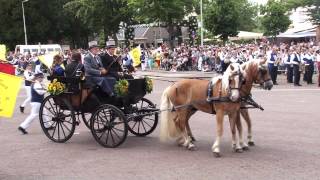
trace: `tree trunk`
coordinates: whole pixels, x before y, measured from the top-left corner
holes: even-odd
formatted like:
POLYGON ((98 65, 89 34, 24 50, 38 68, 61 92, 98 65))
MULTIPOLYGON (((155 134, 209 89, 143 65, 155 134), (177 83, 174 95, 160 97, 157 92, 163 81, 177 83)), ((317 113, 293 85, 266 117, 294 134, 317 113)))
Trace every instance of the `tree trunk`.
POLYGON ((169 36, 169 43, 170 49, 173 49, 174 47, 174 41, 175 37, 174 32, 174 25, 172 24, 168 24, 168 28, 167 28, 169 36))
POLYGON ((178 43, 179 47, 183 42, 182 31, 181 26, 178 26, 177 29, 178 43))
POLYGON ((115 45, 117 48, 119 44, 118 40, 117 35, 118 34, 114 33, 113 32, 112 37, 115 43, 115 45))
POLYGON ((106 25, 104 25, 104 42, 103 42, 105 46, 108 40, 109 33, 108 29, 106 25))
POLYGON ((316 42, 319 43, 320 43, 320 26, 319 24, 316 30, 316 42))

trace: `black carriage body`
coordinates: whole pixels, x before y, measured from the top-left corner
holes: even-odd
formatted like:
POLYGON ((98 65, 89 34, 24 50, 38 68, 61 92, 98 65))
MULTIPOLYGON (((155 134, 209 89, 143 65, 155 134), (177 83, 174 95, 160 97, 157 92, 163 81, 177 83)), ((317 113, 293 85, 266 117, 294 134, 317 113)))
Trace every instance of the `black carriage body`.
MULTIPOLYGON (((115 106, 119 108, 125 107, 132 104, 136 104, 140 100, 146 95, 146 86, 147 86, 145 77, 142 79, 130 79, 126 80, 129 82, 128 94, 122 97, 109 97, 98 87, 96 87, 88 98, 88 100, 85 100, 83 104, 79 107, 72 107, 76 110, 80 110, 84 112, 92 112, 92 108, 97 109, 99 105, 106 104, 110 104, 115 106), (100 102, 92 102, 98 100, 100 102), (94 95, 97 97, 90 97, 94 95)), ((56 98, 57 103, 63 105, 63 103, 59 103, 59 98, 65 98, 71 101, 71 96, 80 93, 82 88, 86 88, 86 83, 80 80, 80 78, 53 77, 48 77, 49 80, 57 79, 57 81, 64 83, 66 86, 67 90, 56 98)), ((65 107, 60 107, 63 109, 65 107)))
POLYGON ((157 125, 158 121, 158 111, 153 103, 149 100, 145 98, 147 84, 146 79, 128 79, 129 84, 128 95, 121 97, 109 97, 98 87, 91 90, 87 98, 82 101, 82 95, 80 95, 86 87, 86 85, 80 78, 52 77, 48 77, 48 80, 53 81, 54 79, 66 85, 66 90, 64 93, 55 96, 51 95, 47 97, 41 105, 40 120, 41 126, 47 137, 55 142, 64 142, 71 138, 74 131, 75 126, 80 124, 80 117, 86 126, 90 129, 96 141, 104 147, 116 147, 123 143, 127 135, 127 131, 129 131, 133 134, 139 136, 145 136, 153 132, 157 125), (59 124, 62 131, 64 127, 66 127, 65 123, 69 124, 72 128, 67 128, 69 135, 64 138, 59 136, 55 137, 55 131, 50 135, 49 131, 44 125, 46 122, 43 117, 45 116, 45 109, 51 113, 53 125, 58 126, 58 135, 59 133, 59 124), (69 112, 68 118, 59 111, 64 111, 69 112), (75 97, 78 98, 79 105, 74 105, 75 97), (56 113, 54 109, 58 109, 56 113), (122 129, 121 132, 117 130, 122 129), (119 140, 115 138, 120 137, 119 140))

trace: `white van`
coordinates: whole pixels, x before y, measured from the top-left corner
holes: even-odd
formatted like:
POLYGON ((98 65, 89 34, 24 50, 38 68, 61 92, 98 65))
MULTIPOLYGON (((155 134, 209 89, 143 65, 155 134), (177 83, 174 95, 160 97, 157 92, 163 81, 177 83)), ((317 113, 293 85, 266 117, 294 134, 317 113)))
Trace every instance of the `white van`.
POLYGON ((15 53, 20 52, 22 54, 24 54, 30 52, 32 54, 37 53, 41 53, 45 54, 57 52, 62 53, 62 49, 60 45, 58 44, 40 44, 38 45, 16 45, 15 52, 15 53))

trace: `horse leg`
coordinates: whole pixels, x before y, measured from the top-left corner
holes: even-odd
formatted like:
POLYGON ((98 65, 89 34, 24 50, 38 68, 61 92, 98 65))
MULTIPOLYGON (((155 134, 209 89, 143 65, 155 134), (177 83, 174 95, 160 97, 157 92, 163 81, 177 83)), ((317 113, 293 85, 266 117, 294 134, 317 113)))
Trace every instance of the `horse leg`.
POLYGON ((188 134, 187 125, 188 127, 188 114, 189 114, 188 110, 179 110, 178 113, 178 115, 176 123, 177 127, 179 128, 181 132, 181 136, 179 137, 178 137, 177 141, 178 145, 185 147, 189 150, 196 150, 196 146, 193 143, 191 138, 188 134))
POLYGON ((240 116, 240 111, 237 112, 237 116, 236 125, 238 130, 239 136, 239 142, 241 149, 245 151, 249 150, 248 145, 244 142, 243 137, 243 131, 242 124, 240 116))
POLYGON ((178 137, 176 141, 179 146, 185 147, 189 150, 193 151, 197 149, 195 145, 194 145, 190 136, 187 135, 189 134, 185 131, 186 132, 183 132, 179 138, 178 137))
POLYGON ((221 157, 220 150, 220 142, 223 132, 223 124, 224 114, 223 110, 218 110, 220 111, 216 111, 216 119, 217 123, 216 132, 216 139, 212 147, 212 151, 216 158, 217 157, 221 157))
POLYGON ((247 135, 248 141, 248 145, 250 146, 254 146, 255 144, 252 137, 252 126, 251 119, 248 112, 248 109, 241 109, 240 111, 242 116, 246 122, 247 123, 248 133, 248 137, 247 135))
POLYGON ((196 111, 191 110, 189 111, 188 112, 186 124, 186 128, 188 135, 191 139, 192 142, 195 142, 196 140, 193 135, 191 131, 191 129, 189 123, 190 118, 196 111))
POLYGON ((242 153, 243 151, 239 143, 239 141, 236 136, 236 123, 238 120, 239 115, 238 117, 239 112, 235 112, 237 113, 228 114, 229 118, 230 127, 232 135, 232 147, 233 151, 238 153, 242 153))

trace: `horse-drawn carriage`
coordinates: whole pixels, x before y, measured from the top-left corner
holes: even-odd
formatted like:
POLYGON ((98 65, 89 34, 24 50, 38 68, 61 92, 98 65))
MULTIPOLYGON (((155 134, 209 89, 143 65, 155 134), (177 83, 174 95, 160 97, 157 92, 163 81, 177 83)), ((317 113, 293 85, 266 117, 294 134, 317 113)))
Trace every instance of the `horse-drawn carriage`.
POLYGON ((147 81, 145 78, 141 79, 128 79, 128 90, 126 95, 122 96, 109 97, 105 94, 97 87, 93 89, 86 88, 83 82, 77 77, 73 78, 59 77, 48 77, 49 80, 56 79, 66 85, 66 91, 58 95, 50 95, 45 98, 41 105, 39 114, 41 126, 46 136, 51 140, 55 142, 62 143, 68 141, 74 133, 76 126, 80 124, 80 118, 91 131, 92 135, 99 144, 105 147, 113 148, 122 144, 125 140, 129 131, 136 136, 145 136, 153 132, 157 125, 158 121, 158 110, 153 102, 143 97, 146 95, 147 81))

